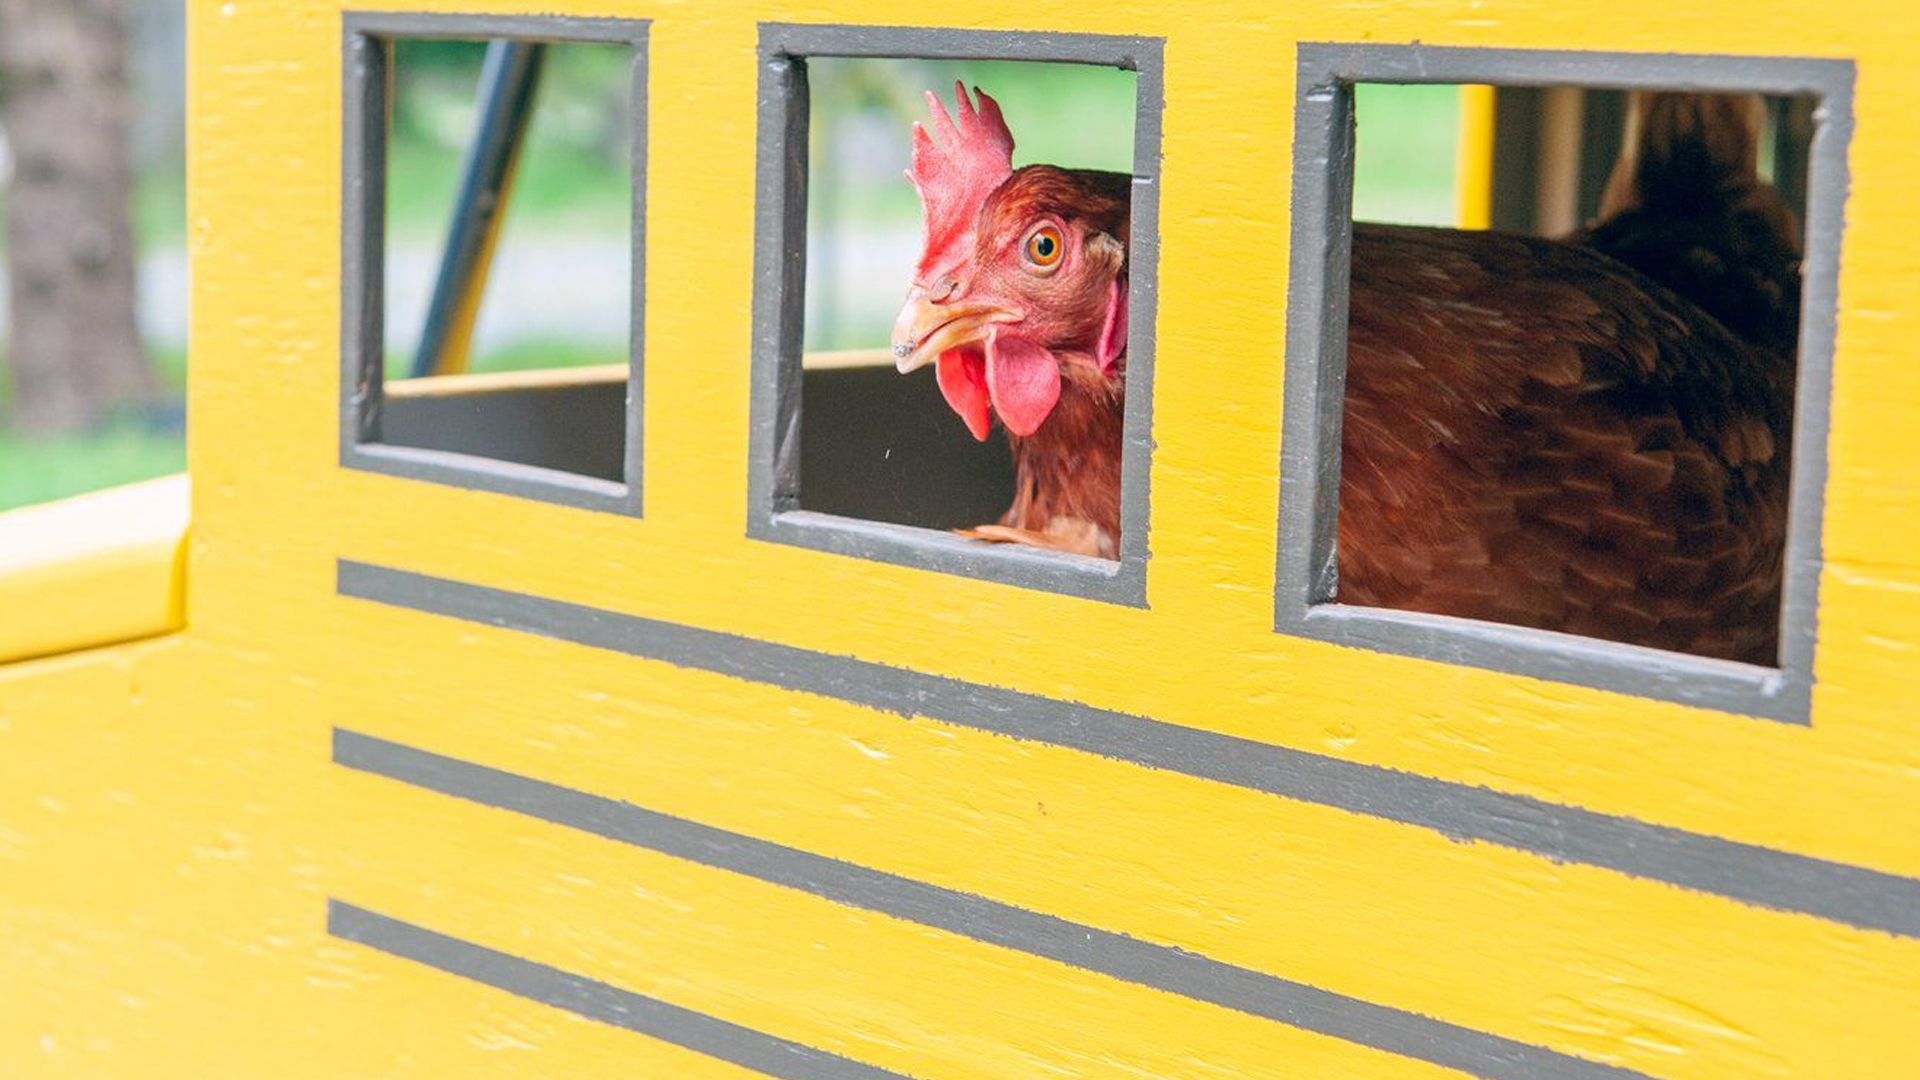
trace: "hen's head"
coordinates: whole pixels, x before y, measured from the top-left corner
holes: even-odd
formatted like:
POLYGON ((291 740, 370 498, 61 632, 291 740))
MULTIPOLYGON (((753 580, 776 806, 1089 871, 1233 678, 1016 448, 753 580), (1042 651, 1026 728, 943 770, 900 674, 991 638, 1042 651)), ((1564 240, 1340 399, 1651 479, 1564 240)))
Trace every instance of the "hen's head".
POLYGON ((1012 137, 993 98, 976 89, 978 109, 956 83, 957 117, 949 115, 936 95, 927 93, 935 135, 915 124, 911 179, 923 203, 924 249, 893 333, 893 352, 902 373, 934 362, 941 391, 978 440, 987 438, 994 413, 1016 435, 1031 435, 1045 421, 1060 396, 1062 364, 1077 363, 1111 375, 1123 360, 1127 337, 1128 176, 1038 165, 1011 169, 1012 137))

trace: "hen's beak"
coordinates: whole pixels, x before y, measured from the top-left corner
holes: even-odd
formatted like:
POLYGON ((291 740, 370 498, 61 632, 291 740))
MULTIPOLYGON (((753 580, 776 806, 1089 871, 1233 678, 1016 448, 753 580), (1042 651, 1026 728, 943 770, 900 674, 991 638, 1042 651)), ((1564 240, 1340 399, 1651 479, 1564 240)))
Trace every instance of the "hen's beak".
POLYGON ((892 349, 898 370, 904 374, 929 364, 942 353, 965 345, 983 342, 990 327, 996 324, 1019 321, 1021 313, 987 301, 955 300, 939 303, 932 302, 926 289, 915 285, 910 291, 893 329, 892 349))

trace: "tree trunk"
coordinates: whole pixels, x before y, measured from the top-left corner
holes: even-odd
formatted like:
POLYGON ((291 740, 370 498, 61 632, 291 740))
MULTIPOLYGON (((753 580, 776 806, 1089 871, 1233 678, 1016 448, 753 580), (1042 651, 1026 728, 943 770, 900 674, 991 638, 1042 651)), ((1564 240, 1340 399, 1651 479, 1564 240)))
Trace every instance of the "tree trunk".
POLYGON ((12 374, 14 423, 24 431, 70 431, 98 422, 113 406, 152 395, 155 378, 137 328, 131 206, 132 178, 128 38, 124 0, 0 0, 0 121, 4 123, 13 162, 6 200, 10 333, 7 354, 12 374))

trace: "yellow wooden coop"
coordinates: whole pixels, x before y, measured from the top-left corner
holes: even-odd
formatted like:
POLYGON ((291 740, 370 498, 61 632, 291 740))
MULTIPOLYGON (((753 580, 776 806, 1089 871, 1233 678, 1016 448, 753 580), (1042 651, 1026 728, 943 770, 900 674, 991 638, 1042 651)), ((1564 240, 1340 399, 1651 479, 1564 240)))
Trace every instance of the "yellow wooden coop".
MULTIPOLYGON (((563 1076, 918 1080, 1302 1078, 1557 1080, 1912 1080, 1920 1067, 1920 724, 1913 705, 1920 634, 1920 364, 1920 16, 1894 0, 1671 3, 1502 0, 901 4, 892 0, 416 0, 406 9, 317 0, 191 0, 190 237, 192 278, 189 476, 0 517, 0 1076, 563 1076), (1634 89, 1733 90, 1775 98, 1773 173, 1806 221, 1792 480, 1776 663, 1758 664, 1333 602, 1323 588, 1337 424, 1354 85, 1457 84, 1460 224, 1578 222, 1594 191, 1596 118, 1634 89), (1005 460, 975 446, 923 379, 803 345, 810 64, 883 58, 1077 65, 1129 79, 1132 241, 1121 531, 1112 559, 982 543, 947 531, 1003 494, 1005 460), (560 373, 387 380, 380 329, 387 96, 396 41, 490 41, 504 71, 521 47, 590 42, 631 55, 632 355, 560 373), (933 486, 952 504, 888 516, 900 493, 933 486), (875 468, 873 438, 909 461, 875 468)), ((454 370, 493 235, 473 220, 426 369, 454 370)))

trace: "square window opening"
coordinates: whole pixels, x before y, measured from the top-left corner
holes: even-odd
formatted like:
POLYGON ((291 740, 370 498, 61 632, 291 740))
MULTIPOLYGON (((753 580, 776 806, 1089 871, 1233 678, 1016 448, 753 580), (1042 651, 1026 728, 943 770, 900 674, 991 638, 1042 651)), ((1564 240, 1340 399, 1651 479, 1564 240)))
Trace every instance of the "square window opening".
POLYGON ((1144 568, 1145 442, 1152 342, 1153 172, 1158 163, 1158 43, 1139 39, 922 30, 880 31, 764 26, 754 467, 750 533, 764 539, 1137 604, 1144 568), (1065 475, 1039 474, 1060 456, 1048 437, 1081 423, 1082 460, 1065 475), (929 132, 916 162, 914 124, 929 132))
POLYGON ((1804 720, 1809 699, 1818 535, 1850 66, 1839 62, 1556 54, 1386 47, 1302 46, 1294 260, 1282 538, 1275 622, 1282 631, 1776 718, 1804 720))
POLYGON ((350 466, 603 510, 639 513, 645 25, 619 21, 356 15, 348 17, 348 199, 343 457, 350 466))

